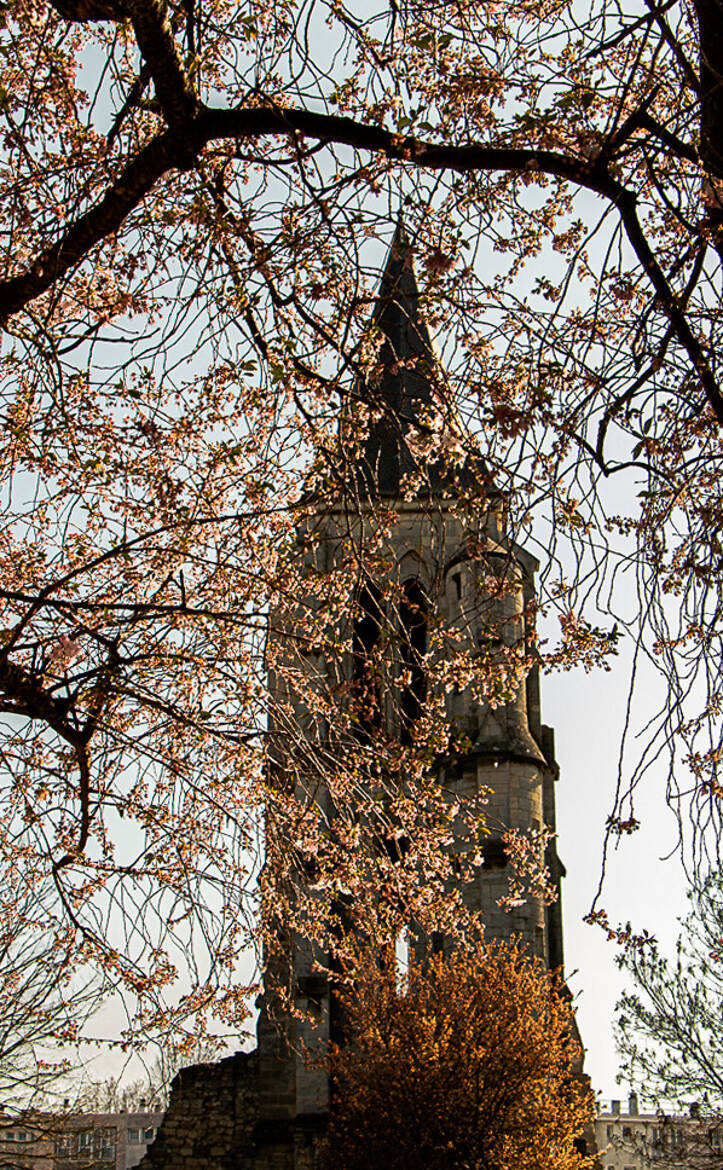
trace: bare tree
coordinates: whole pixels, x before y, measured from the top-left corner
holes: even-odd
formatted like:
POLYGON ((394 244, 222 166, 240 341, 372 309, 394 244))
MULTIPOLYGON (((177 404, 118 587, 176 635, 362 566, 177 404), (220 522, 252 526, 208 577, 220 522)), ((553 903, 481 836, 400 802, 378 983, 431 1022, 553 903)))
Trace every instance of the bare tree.
MULTIPOLYGON (((63 953, 61 939, 53 928, 49 898, 34 896, 21 887, 12 903, 6 897, 0 919, 0 1102, 11 1118, 18 1112, 36 1109, 63 1094, 68 1074, 77 1066, 78 1040, 84 1024, 102 1000, 102 991, 97 981, 63 953)), ((6 868, 4 874, 6 880, 13 878, 6 868)))
MULTIPOLYGON (((620 1014, 617 1033, 626 1075, 662 1107, 684 1109, 692 1100, 695 1112, 720 1110, 723 1105, 723 1043, 719 1022, 723 1008, 723 894, 719 873, 714 873, 691 894, 693 907, 682 927, 674 960, 670 961, 654 947, 627 950, 622 957, 622 964, 632 977, 632 989, 624 994, 617 1005, 620 1014)), ((691 1141, 698 1138, 696 1127, 692 1127, 691 1141)))

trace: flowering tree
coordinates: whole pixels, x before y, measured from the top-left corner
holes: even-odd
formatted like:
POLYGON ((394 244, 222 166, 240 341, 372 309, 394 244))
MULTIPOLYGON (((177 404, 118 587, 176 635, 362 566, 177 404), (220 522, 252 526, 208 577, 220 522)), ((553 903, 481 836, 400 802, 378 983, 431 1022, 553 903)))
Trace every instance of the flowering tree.
POLYGON ((412 963, 402 987, 369 964, 368 975, 345 1000, 347 1043, 334 1049, 330 1058, 333 1090, 329 1130, 324 1143, 325 1165, 351 1170, 377 1163, 395 1170, 415 1164, 424 1170, 463 1168, 571 1170, 592 1165, 594 1159, 581 1153, 583 1130, 593 1122, 594 1103, 589 1085, 573 1071, 581 1053, 574 1038, 570 1003, 541 964, 532 962, 513 946, 491 944, 447 957, 433 956, 425 965, 412 963))
MULTIPOLYGON (((0 16, 2 427, 0 708, 4 719, 2 848, 17 876, 7 899, 34 888, 52 900, 64 968, 97 971, 104 993, 122 987, 130 1015, 123 1042, 149 1034, 192 1045, 210 1017, 241 1027, 250 975, 238 971, 238 955, 256 943, 260 806, 271 803, 285 829, 276 858, 319 888, 303 909, 305 930, 327 930, 330 905, 386 884, 379 931, 392 932, 423 863, 428 901, 414 912, 448 919, 450 808, 429 764, 464 743, 441 741, 440 690, 471 686, 492 703, 504 702, 530 666, 605 665, 619 638, 618 568, 631 567, 645 606, 624 617, 668 678, 670 700, 649 727, 650 752, 622 786, 609 831, 633 830, 632 790, 663 742, 669 749, 697 831, 718 819, 721 513, 719 458, 721 155, 718 35, 714 5, 596 5, 583 17, 565 0, 379 6, 288 0, 273 6, 220 0, 10 0, 0 16), (546 551, 540 609, 559 618, 559 639, 524 645, 444 646, 423 708, 414 689, 421 663, 399 652, 394 681, 420 707, 407 743, 389 736, 377 753, 364 740, 359 694, 320 694, 309 665, 318 649, 354 654, 349 601, 386 583, 386 614, 403 613, 384 559, 394 506, 369 508, 350 469, 384 406, 375 390, 380 339, 370 314, 381 258, 400 205, 423 279, 423 314, 449 347, 433 400, 406 436, 418 475, 441 460, 454 478, 463 464, 478 472, 459 500, 482 573, 485 518, 493 483, 506 499, 506 540, 536 539, 546 551), (312 761, 352 810, 334 842, 268 763, 268 727, 309 748, 266 671, 271 664, 328 725, 335 752, 312 761), (329 572, 311 571, 316 515, 332 506, 348 518, 348 554, 329 572), (401 774, 417 779, 414 798, 393 784, 376 804, 366 756, 382 787, 401 774), (265 659, 267 615, 290 612, 275 643, 265 659)), ((272 934, 297 914, 267 871, 272 934)), ((483 808, 454 809, 468 832, 472 865, 483 808)))

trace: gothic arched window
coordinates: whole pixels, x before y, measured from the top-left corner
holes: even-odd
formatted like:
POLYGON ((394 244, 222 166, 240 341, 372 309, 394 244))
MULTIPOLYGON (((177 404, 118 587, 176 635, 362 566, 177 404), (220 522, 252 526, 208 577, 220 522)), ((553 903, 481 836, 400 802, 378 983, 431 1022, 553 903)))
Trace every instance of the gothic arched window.
POLYGON ((423 660, 427 650, 427 634, 428 602, 423 589, 417 580, 410 580, 405 583, 400 608, 401 646, 401 656, 405 678, 400 697, 401 741, 406 745, 411 744, 413 724, 422 713, 426 697, 427 683, 423 660))
POLYGON ((373 659, 381 639, 382 623, 381 592, 372 584, 362 590, 357 600, 357 614, 354 624, 352 644, 353 667, 353 694, 360 733, 363 738, 371 737, 381 724, 381 691, 378 665, 373 659))

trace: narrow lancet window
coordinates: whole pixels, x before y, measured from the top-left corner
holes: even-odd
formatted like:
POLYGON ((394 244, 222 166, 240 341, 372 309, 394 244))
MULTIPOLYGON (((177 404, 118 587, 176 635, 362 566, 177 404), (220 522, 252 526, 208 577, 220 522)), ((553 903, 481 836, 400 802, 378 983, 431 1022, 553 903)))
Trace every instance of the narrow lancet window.
POLYGON ((357 602, 357 616, 354 624, 352 648, 353 662, 353 697, 360 738, 368 739, 381 727, 381 693, 379 665, 374 659, 381 640, 382 623, 381 592, 373 585, 362 589, 357 602))
POLYGON ((424 659, 427 649, 427 630, 428 608, 426 596, 418 581, 408 581, 404 587, 400 611, 401 639, 401 653, 404 681, 401 689, 400 708, 401 740, 406 746, 412 742, 412 726, 422 713, 426 697, 427 681, 424 666, 424 659))

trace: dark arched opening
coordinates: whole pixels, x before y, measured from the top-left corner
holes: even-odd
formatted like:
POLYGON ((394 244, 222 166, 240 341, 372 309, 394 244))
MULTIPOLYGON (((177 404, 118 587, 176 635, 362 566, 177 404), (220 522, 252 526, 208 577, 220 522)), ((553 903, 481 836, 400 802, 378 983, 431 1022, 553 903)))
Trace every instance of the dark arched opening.
POLYGON ((400 607, 401 655, 405 678, 400 697, 400 718, 402 743, 408 745, 412 742, 412 726, 422 713, 426 697, 427 681, 423 662, 427 651, 427 635, 428 605, 426 596, 418 581, 410 580, 405 583, 400 607))
POLYGON ((357 600, 357 614, 354 624, 352 644, 353 668, 353 694, 354 710, 361 739, 371 738, 381 725, 381 693, 379 663, 374 658, 381 639, 383 614, 381 606, 381 591, 371 584, 362 590, 357 600))

